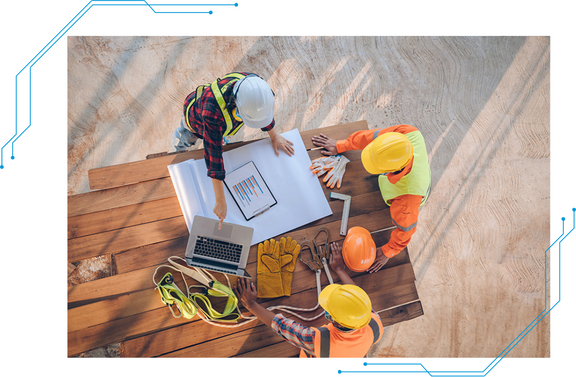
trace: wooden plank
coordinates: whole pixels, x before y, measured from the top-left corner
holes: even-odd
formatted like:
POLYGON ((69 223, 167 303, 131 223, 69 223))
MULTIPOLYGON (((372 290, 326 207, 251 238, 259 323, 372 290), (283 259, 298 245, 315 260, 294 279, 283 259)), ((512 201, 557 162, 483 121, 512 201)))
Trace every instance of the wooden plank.
POLYGON ((162 304, 158 291, 151 289, 130 293, 106 300, 68 310, 68 333, 102 324, 123 318, 125 318, 152 310, 166 307, 162 304))
POLYGON ((322 133, 334 139, 338 140, 342 140, 346 139, 354 132, 362 130, 368 130, 368 125, 366 120, 360 120, 353 122, 347 123, 315 129, 303 131, 300 132, 304 144, 307 149, 316 148, 316 146, 312 143, 311 139, 313 135, 318 135, 322 133))
MULTIPOLYGON (((156 179, 164 178, 169 176, 167 166, 190 159, 199 159, 204 158, 204 150, 189 151, 191 152, 178 153, 150 159, 107 167, 93 169, 88 172, 90 187, 91 190, 100 190, 114 187, 118 187, 156 179)), ((359 130, 368 129, 367 122, 364 120, 328 127, 317 130, 301 131, 302 138, 307 149, 315 147, 310 140, 312 136, 321 132, 337 139, 345 139, 352 133, 359 130)), ((253 141, 236 143, 224 147, 224 151, 229 150, 245 145, 253 141)))
POLYGON ((173 197, 176 195, 170 178, 162 178, 137 184, 104 190, 85 193, 76 195, 68 196, 68 217, 70 217, 131 205, 162 199, 173 197))
POLYGON ((107 255, 141 246, 176 238, 184 236, 188 234, 188 229, 182 216, 153 222, 121 229, 68 240, 68 261, 73 262, 102 255, 107 255))
POLYGON ((290 343, 279 337, 275 337, 280 342, 271 344, 265 347, 251 351, 245 352, 241 354, 234 355, 231 357, 242 358, 251 358, 258 357, 260 358, 265 357, 270 358, 291 357, 295 357, 300 354, 300 349, 290 343))
POLYGON ((144 246, 137 248, 128 250, 114 255, 115 266, 117 274, 122 274, 157 265, 167 263, 167 259, 172 256, 177 256, 184 257, 184 255, 189 236, 185 236, 144 246))
POLYGON ((76 331, 68 332, 68 356, 72 356, 100 347, 116 343, 125 339, 125 335, 130 333, 143 334, 150 331, 157 331, 169 326, 173 326, 173 317, 169 310, 165 308, 158 309, 103 324, 76 331))
POLYGON ((122 274, 112 276, 68 287, 68 305, 79 305, 84 302, 91 302, 103 299, 146 289, 153 289, 155 286, 152 280, 152 277, 157 266, 153 266, 122 274))
POLYGON ((421 302, 417 301, 396 308, 384 311, 378 313, 380 316, 384 327, 390 326, 399 323, 416 318, 424 314, 421 302))
POLYGON ((176 197, 163 199, 100 211, 68 218, 68 239, 90 235, 123 228, 178 216, 182 216, 182 211, 179 203, 176 197))
POLYGON ((169 173, 166 166, 191 159, 204 159, 204 149, 170 155, 165 157, 127 163, 112 166, 93 169, 89 170, 88 174, 90 187, 91 190, 98 190, 129 185, 141 182, 168 177, 169 173))

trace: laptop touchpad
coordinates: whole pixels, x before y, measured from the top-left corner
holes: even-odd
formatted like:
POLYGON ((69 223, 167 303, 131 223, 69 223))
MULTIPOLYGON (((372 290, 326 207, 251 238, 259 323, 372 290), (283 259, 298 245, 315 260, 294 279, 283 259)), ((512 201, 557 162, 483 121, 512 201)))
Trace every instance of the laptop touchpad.
POLYGON ((223 223, 221 228, 219 231, 218 227, 219 225, 217 222, 214 227, 213 235, 226 238, 230 238, 230 237, 232 233, 233 226, 229 225, 223 223))

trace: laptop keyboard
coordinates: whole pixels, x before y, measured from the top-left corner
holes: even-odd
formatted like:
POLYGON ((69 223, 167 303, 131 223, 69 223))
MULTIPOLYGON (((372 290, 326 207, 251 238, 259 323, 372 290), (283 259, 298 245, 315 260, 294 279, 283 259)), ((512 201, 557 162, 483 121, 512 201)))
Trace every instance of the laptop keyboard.
POLYGON ((202 236, 197 236, 194 252, 194 254, 201 256, 210 257, 234 263, 239 263, 243 246, 240 244, 232 243, 213 239, 202 236))

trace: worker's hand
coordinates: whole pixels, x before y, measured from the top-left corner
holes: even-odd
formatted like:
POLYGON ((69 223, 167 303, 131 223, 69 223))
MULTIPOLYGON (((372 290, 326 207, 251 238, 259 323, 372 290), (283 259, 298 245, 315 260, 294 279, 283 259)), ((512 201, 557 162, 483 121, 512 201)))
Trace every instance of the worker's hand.
POLYGON ((377 257, 376 257, 374 262, 370 268, 366 271, 369 273, 377 272, 378 271, 388 262, 389 258, 385 256, 381 249, 377 251, 377 257))
POLYGON ((273 148, 276 156, 279 156, 279 148, 283 150, 287 154, 291 157, 294 153, 293 143, 282 136, 276 133, 275 129, 273 127, 268 133, 271 139, 273 148))
POLYGON ((341 247, 338 243, 334 242, 330 243, 331 252, 329 260, 330 267, 333 271, 337 273, 340 272, 345 271, 345 265, 343 260, 341 247))
POLYGON ((218 230, 219 229, 220 230, 223 222, 226 217, 227 213, 227 205, 225 200, 217 200, 215 205, 213 209, 213 213, 218 217, 220 221, 218 230))
POLYGON ((324 148, 324 150, 321 150, 321 153, 328 156, 338 154, 336 144, 336 140, 329 138, 325 135, 321 133, 319 136, 315 135, 312 137, 312 141, 315 146, 324 148))
POLYGON ((257 303, 257 295, 256 288, 253 282, 248 279, 239 277, 234 289, 236 295, 246 308, 249 310, 251 306, 257 303))

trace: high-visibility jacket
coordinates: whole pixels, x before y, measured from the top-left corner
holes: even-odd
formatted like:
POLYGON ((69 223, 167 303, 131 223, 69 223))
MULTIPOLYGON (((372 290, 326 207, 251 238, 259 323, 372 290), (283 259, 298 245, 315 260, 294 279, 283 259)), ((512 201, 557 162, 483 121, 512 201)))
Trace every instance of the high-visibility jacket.
POLYGON ((391 234, 390 241, 382 247, 382 252, 389 258, 395 256, 408 245, 412 236, 415 232, 418 220, 419 208, 425 204, 429 195, 431 186, 431 174, 424 139, 418 129, 409 125, 399 125, 381 129, 355 132, 346 140, 336 142, 338 153, 353 149, 360 150, 364 148, 377 137, 388 132, 398 132, 406 135, 413 145, 414 157, 402 171, 396 174, 390 173, 379 176, 379 186, 383 199, 390 207, 390 212, 393 224, 398 227, 391 234))
POLYGON ((239 80, 249 75, 249 74, 234 72, 226 75, 208 84, 201 85, 197 87, 195 96, 188 105, 185 112, 185 118, 188 128, 192 130, 192 128, 189 122, 189 113, 191 109, 196 102, 196 100, 200 98, 204 90, 211 90, 217 102, 226 123, 226 130, 223 136, 228 136, 236 134, 240 128, 245 124, 240 118, 235 118, 240 122, 235 128, 232 119, 234 116, 228 109, 228 105, 225 100, 223 94, 229 87, 234 85, 239 80), (219 81, 230 78, 231 79, 222 85, 219 81))
POLYGON ((360 358, 366 356, 371 346, 376 343, 381 339, 383 332, 383 326, 379 317, 373 311, 372 317, 368 325, 360 329, 350 332, 344 332, 337 329, 332 323, 318 328, 312 328, 315 330, 314 345, 314 355, 309 355, 302 349, 299 357, 307 358, 312 356, 317 357, 351 357, 360 358))

